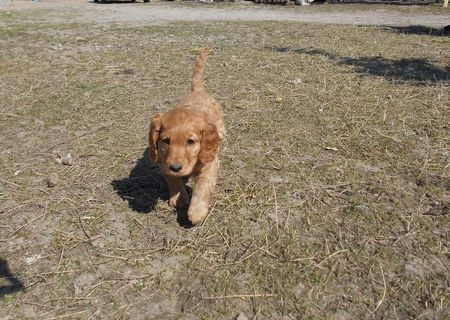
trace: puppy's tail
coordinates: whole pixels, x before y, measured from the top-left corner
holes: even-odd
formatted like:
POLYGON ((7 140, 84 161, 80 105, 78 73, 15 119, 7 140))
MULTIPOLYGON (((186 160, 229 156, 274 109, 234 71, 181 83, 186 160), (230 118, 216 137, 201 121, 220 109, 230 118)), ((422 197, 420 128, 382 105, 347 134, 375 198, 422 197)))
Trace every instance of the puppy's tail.
POLYGON ((195 68, 193 73, 192 84, 192 91, 196 91, 203 90, 204 86, 203 81, 203 74, 206 60, 208 55, 211 51, 209 48, 205 48, 201 51, 200 55, 197 60, 195 68))

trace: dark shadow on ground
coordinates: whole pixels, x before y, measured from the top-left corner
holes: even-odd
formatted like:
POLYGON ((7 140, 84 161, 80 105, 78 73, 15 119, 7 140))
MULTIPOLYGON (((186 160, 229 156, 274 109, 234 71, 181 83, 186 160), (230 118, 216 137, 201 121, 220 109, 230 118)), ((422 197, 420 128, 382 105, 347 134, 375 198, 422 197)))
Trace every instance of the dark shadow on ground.
POLYGON ((445 25, 441 28, 435 28, 417 25, 412 25, 414 26, 386 26, 385 30, 396 33, 405 34, 419 35, 440 36, 450 36, 450 32, 448 30, 444 29, 445 25))
POLYGON ((424 85, 432 83, 450 83, 450 65, 444 68, 437 66, 427 59, 421 58, 388 59, 381 56, 365 56, 356 58, 339 56, 335 54, 322 49, 312 48, 288 49, 290 48, 270 48, 270 50, 281 52, 295 52, 299 54, 314 55, 319 55, 324 56, 337 64, 344 65, 348 65, 353 67, 355 72, 384 77, 389 80, 395 80, 412 83, 418 85, 424 85))
POLYGON ((353 66, 355 71, 361 73, 367 73, 378 76, 382 76, 389 79, 398 79, 398 80, 414 82, 420 84, 431 82, 450 82, 450 66, 448 66, 444 69, 437 66, 428 60, 423 58, 405 58, 396 60, 394 59, 389 59, 379 56, 369 57, 351 58, 345 57, 340 59, 339 64, 343 64, 353 66))
POLYGON ((1 279, 0 286, 0 298, 8 294, 10 294, 24 289, 24 287, 23 283, 14 276, 11 272, 8 266, 7 261, 1 258, 0 259, 0 281, 1 279), (3 285, 1 284, 5 279, 8 283, 7 285, 3 285))
MULTIPOLYGON (((128 206, 134 211, 138 213, 148 213, 152 211, 160 199, 166 201, 169 199, 169 194, 167 186, 160 172, 158 165, 153 163, 150 158, 149 148, 147 148, 140 159, 139 159, 127 178, 112 181, 113 188, 122 199, 128 202, 128 206)), ((184 227, 189 227, 190 225, 187 219, 187 211, 179 209, 181 210, 177 210, 177 222, 184 227)), ((188 192, 192 191, 188 187, 188 192)))

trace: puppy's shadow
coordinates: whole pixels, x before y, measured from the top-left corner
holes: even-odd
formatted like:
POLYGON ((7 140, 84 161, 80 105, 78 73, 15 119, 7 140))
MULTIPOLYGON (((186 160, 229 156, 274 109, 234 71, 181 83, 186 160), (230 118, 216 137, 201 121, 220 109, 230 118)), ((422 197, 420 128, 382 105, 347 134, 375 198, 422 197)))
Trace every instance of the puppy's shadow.
MULTIPOLYGON (((128 206, 135 212, 143 214, 149 213, 154 210, 157 204, 160 199, 165 201, 169 201, 169 192, 167 186, 158 166, 151 161, 149 148, 147 148, 132 170, 127 178, 112 181, 112 185, 117 194, 124 200, 128 202, 128 206)), ((177 221, 181 227, 191 227, 187 217, 187 213, 186 209, 177 210, 177 221)), ((187 187, 189 193, 191 193, 190 187, 187 187)))
POLYGON ((10 283, 6 285, 2 285, 3 281, 0 282, 0 298, 8 294, 14 293, 14 292, 22 290, 25 288, 23 283, 14 276, 11 272, 8 265, 7 261, 1 258, 0 259, 0 279, 3 279, 10 283))

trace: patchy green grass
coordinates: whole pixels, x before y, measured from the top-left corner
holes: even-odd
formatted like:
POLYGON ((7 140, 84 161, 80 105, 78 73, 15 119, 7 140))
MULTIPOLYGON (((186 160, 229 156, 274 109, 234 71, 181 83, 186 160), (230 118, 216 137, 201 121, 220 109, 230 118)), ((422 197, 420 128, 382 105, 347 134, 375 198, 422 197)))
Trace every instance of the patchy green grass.
POLYGON ((450 307, 450 253, 449 76, 450 55, 446 36, 390 28, 276 23, 217 22, 130 27, 111 25, 101 28, 90 24, 20 23, 21 15, 7 19, 8 13, 0 12, 5 28, 0 29, 0 259, 0 316, 12 319, 33 318, 232 319, 243 312, 251 319, 448 319, 450 307), (150 114, 171 108, 190 87, 190 78, 198 47, 215 47, 206 67, 206 87, 224 106, 228 138, 221 151, 222 169, 208 220, 200 227, 186 229, 178 224, 176 214, 166 205, 167 194, 156 169, 148 161, 147 143, 150 114), (70 152, 74 158, 73 166, 60 165, 57 160, 70 152), (47 187, 50 174, 59 176, 55 187, 47 187))

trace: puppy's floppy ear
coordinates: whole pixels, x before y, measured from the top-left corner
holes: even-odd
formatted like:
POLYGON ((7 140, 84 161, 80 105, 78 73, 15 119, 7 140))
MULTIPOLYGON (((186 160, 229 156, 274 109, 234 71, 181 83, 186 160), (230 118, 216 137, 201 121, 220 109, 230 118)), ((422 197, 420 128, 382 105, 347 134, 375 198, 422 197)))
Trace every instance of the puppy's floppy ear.
POLYGON ((220 138, 219 140, 219 135, 217 129, 215 125, 207 122, 203 131, 202 130, 201 149, 198 158, 199 161, 204 164, 210 162, 214 160, 218 149, 220 138))
POLYGON ((161 125, 161 123, 162 113, 158 113, 154 114, 151 121, 149 137, 149 141, 151 158, 154 163, 158 162, 158 152, 157 143, 159 136, 161 125))

